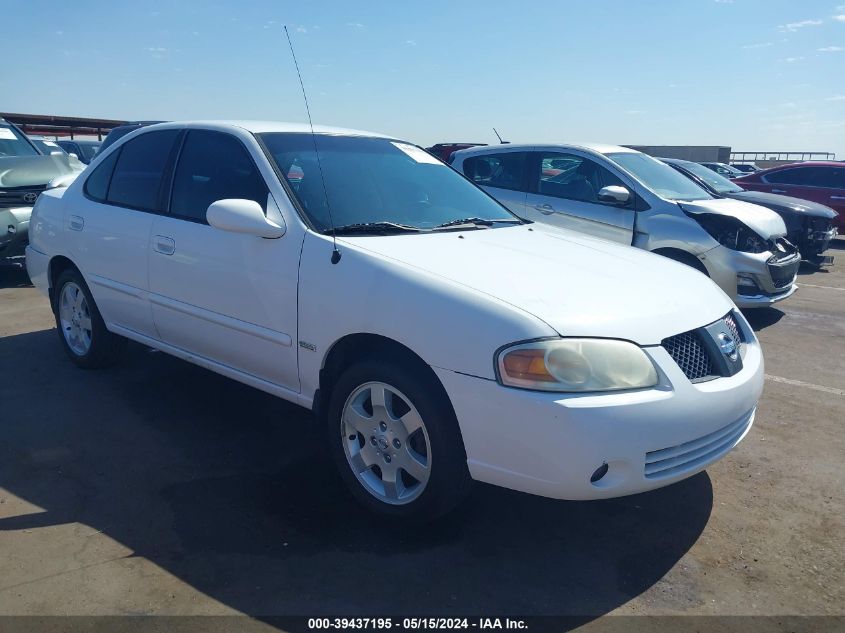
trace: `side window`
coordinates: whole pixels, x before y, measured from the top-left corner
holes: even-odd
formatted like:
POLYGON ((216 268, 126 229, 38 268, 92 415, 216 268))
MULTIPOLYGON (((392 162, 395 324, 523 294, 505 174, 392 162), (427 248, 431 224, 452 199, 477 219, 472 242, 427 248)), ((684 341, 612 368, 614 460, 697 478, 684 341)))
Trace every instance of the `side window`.
POLYGON ((99 164, 87 178, 84 184, 84 193, 89 197, 99 202, 106 203, 108 194, 109 184, 111 180, 115 164, 120 153, 120 149, 109 155, 104 161, 99 164))
POLYGON ((798 168, 785 169, 768 174, 765 178, 766 182, 776 184, 787 184, 803 186, 825 186, 820 184, 823 168, 817 167, 802 167, 798 168))
POLYGON ((477 184, 483 186, 494 187, 513 190, 524 190, 525 173, 528 160, 528 152, 507 152, 498 154, 485 154, 468 158, 463 162, 463 170, 466 176, 477 184))
POLYGON ((108 203, 149 211, 159 211, 158 199, 162 179, 175 140, 179 134, 179 130, 166 130, 145 133, 122 146, 111 180, 107 197, 108 203))
POLYGON ((538 194, 593 203, 598 203, 598 193, 601 188, 611 185, 625 186, 621 180, 606 168, 591 160, 577 155, 553 152, 539 153, 540 165, 538 176, 537 190, 538 194))
POLYGON ((845 168, 829 167, 819 168, 820 173, 816 181, 816 186, 827 188, 841 189, 845 187, 845 168))
POLYGON ((249 154, 238 139, 226 133, 202 130, 190 130, 182 149, 174 178, 170 206, 170 214, 196 221, 205 222, 207 209, 213 202, 223 199, 245 199, 257 201, 265 211, 269 190, 249 154))

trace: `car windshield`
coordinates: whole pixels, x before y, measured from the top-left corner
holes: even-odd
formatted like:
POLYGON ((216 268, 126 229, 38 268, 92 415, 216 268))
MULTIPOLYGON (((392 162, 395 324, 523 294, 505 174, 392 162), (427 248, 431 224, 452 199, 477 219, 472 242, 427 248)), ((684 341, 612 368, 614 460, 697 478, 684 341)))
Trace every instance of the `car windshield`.
POLYGON ((9 156, 27 156, 38 155, 39 151, 13 127, 5 123, 0 123, 0 157, 9 156))
POLYGON ((702 180, 720 194, 737 193, 744 191, 744 189, 726 178, 703 165, 691 162, 685 162, 679 165, 687 171, 702 180))
POLYGON ((709 199, 713 198, 700 186, 668 165, 648 155, 637 152, 620 152, 606 155, 613 161, 637 179, 644 185, 659 196, 668 200, 687 201, 709 199))
POLYGON ((329 210, 335 227, 380 228, 404 229, 411 231, 434 229, 449 223, 459 226, 461 221, 482 226, 506 226, 519 220, 497 202, 452 169, 417 146, 384 138, 300 133, 265 133, 259 135, 272 158, 290 186, 309 220, 318 231, 329 232, 332 226, 329 210), (315 152, 315 142, 319 150, 319 164, 315 152))

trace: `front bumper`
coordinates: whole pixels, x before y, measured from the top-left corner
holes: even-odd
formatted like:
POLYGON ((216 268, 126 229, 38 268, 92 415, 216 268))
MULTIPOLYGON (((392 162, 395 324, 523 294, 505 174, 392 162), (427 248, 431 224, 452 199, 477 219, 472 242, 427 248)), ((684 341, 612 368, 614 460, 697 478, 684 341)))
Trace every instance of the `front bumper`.
POLYGON ((32 207, 17 207, 15 208, 0 208, 0 262, 9 263, 14 258, 23 256, 28 240, 28 228, 32 207))
POLYGON ((798 252, 785 256, 781 254, 776 258, 772 252, 750 253, 732 250, 721 245, 704 253, 700 258, 712 280, 731 298, 738 307, 747 308, 768 306, 788 298, 798 289, 795 280, 801 259, 798 252), (741 287, 737 284, 739 276, 751 281, 754 285, 741 287))
POLYGON ((474 479, 520 491, 560 499, 598 499, 633 494, 665 486, 699 472, 731 450, 749 431, 763 386, 763 362, 761 350, 747 323, 741 324, 747 342, 742 370, 733 376, 692 384, 662 346, 644 348, 659 369, 660 385, 652 389, 622 393, 573 395, 535 392, 504 387, 497 382, 435 368, 456 411, 466 450, 469 470, 474 479), (591 477, 605 463, 608 473, 593 484, 591 477))

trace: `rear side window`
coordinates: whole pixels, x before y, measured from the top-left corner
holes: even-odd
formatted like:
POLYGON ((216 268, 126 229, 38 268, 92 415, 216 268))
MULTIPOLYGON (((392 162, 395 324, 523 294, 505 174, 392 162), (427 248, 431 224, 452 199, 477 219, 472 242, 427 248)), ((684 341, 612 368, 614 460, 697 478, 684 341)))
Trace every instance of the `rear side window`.
POLYGON ((117 158, 120 153, 120 150, 114 152, 106 158, 97 166, 86 180, 84 186, 84 192, 91 198, 99 202, 106 202, 107 200, 109 185, 117 158))
POLYGON ((528 156, 528 152, 508 152, 497 154, 487 154, 466 158, 463 163, 464 174, 471 180, 479 185, 520 191, 525 189, 525 178, 528 156))
POLYGON ((107 197, 109 203, 141 210, 154 211, 159 210, 159 193, 163 176, 174 142, 179 134, 179 130, 164 130, 145 133, 123 145, 112 175, 107 197))
POLYGON ((238 139, 226 133, 202 130, 192 130, 188 134, 182 149, 173 182, 170 207, 170 214, 196 221, 205 222, 207 209, 213 202, 223 199, 246 199, 256 201, 265 211, 269 191, 252 158, 238 139))

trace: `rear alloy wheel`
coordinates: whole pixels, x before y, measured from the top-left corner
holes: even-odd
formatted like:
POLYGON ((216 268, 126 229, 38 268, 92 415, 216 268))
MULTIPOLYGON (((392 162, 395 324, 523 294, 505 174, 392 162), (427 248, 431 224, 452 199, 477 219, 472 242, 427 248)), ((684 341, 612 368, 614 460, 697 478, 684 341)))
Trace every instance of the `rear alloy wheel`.
POLYGON ((88 369, 107 366, 114 363, 120 356, 126 345, 126 339, 108 331, 91 294, 81 274, 76 269, 67 269, 59 275, 55 284, 55 312, 56 324, 63 347, 70 358, 77 366, 88 369))
POLYGON ((84 356, 90 351, 92 339, 92 321, 89 307, 85 295, 80 287, 75 282, 69 281, 62 288, 59 298, 58 315, 60 330, 69 349, 78 356, 84 356))
POLYGON ((443 387, 427 367, 392 357, 381 357, 362 360, 347 368, 332 387, 326 413, 327 430, 331 453, 342 478, 358 501, 372 511, 387 518, 423 522, 432 520, 454 508, 469 492, 471 483, 463 443, 456 418, 443 387))

